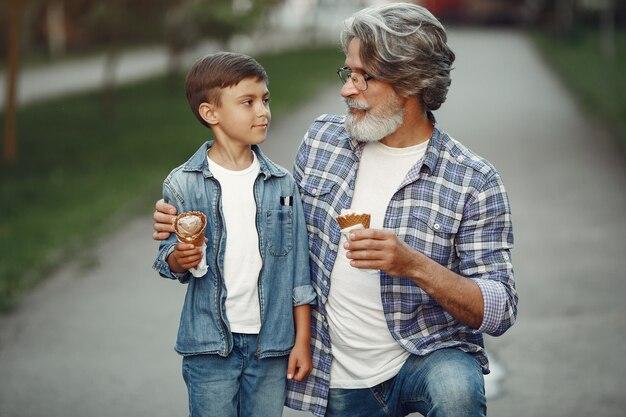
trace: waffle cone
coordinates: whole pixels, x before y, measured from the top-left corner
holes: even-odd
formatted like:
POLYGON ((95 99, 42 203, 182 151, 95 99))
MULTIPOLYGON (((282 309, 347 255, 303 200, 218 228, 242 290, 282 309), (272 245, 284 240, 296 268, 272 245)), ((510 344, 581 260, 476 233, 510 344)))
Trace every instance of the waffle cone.
POLYGON ((206 217, 203 212, 194 211, 190 211, 179 214, 175 219, 174 226, 177 237, 180 242, 193 244, 196 246, 201 246, 204 242, 204 238, 206 227, 207 222, 206 217), (178 220, 183 217, 194 215, 200 218, 202 222, 202 226, 200 230, 193 234, 189 235, 184 233, 178 229, 178 220))
POLYGON ((360 214, 353 213, 349 213, 351 214, 346 214, 336 217, 337 222, 338 222, 341 229, 344 229, 353 226, 357 224, 362 224, 365 229, 369 228, 370 222, 370 214, 364 213, 358 213, 360 214))

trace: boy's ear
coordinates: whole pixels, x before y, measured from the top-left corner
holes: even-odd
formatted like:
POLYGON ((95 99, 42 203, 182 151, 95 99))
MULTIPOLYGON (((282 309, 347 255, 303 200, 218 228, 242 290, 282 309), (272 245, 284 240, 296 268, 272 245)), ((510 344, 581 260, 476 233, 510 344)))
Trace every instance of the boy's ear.
POLYGON ((199 105, 199 113, 203 120, 204 120, 210 125, 214 125, 218 123, 219 119, 214 105, 204 102, 199 105))

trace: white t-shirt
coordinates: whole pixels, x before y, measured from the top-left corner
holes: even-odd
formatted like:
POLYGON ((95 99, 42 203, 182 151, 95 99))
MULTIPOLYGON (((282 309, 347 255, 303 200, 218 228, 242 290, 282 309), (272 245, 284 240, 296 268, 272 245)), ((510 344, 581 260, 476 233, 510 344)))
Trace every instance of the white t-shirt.
MULTIPOLYGON (((336 260, 331 275, 331 285, 327 306, 333 361, 331 367, 330 388, 368 388, 394 377, 402 367, 409 355, 393 338, 387 326, 382 305, 379 274, 351 267, 344 248, 345 239, 342 235, 336 260)), ((389 202, 410 169, 425 153, 429 141, 407 148, 390 148, 376 141, 365 145, 356 178, 352 209, 361 212, 371 213, 371 228, 381 229, 389 202)))
POLYGON ((221 185, 221 196, 222 210, 225 220, 225 229, 227 234, 224 261, 224 280, 227 291, 226 308, 226 313, 232 332, 250 334, 258 334, 261 326, 260 315, 260 305, 258 293, 258 283, 262 260, 259 250, 259 244, 256 223, 256 213, 257 209, 253 191, 254 183, 259 173, 260 166, 256 156, 253 151, 254 158, 253 163, 247 168, 240 171, 233 171, 222 167, 208 157, 209 169, 221 185))

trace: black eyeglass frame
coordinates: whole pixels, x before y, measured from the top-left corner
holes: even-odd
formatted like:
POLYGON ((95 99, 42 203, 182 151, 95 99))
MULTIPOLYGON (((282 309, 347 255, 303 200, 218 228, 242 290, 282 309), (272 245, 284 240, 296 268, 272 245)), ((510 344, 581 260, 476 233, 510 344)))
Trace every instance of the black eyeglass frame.
POLYGON ((368 74, 363 74, 354 72, 349 67, 345 66, 337 69, 337 74, 344 85, 348 80, 348 79, 352 79, 354 86, 360 91, 366 91, 368 88, 368 84, 367 82, 376 78, 368 74), (353 75, 357 77, 362 77, 365 86, 366 87, 362 89, 357 87, 356 83, 354 82, 353 75))

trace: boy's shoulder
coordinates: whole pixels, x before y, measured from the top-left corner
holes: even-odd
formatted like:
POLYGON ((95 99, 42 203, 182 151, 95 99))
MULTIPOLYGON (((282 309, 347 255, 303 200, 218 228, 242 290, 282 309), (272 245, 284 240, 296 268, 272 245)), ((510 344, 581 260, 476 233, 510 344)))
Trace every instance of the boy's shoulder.
POLYGON ((173 177, 184 175, 195 172, 202 172, 207 168, 208 164, 206 158, 207 152, 211 143, 207 141, 200 146, 197 151, 188 158, 185 162, 171 170, 167 178, 170 179, 175 178, 173 177))
POLYGON ((265 155, 261 149, 261 148, 256 145, 255 144, 252 148, 257 155, 261 167, 261 171, 268 176, 270 176, 289 179, 293 179, 291 174, 289 170, 278 164, 265 155))

